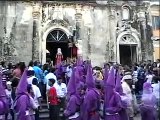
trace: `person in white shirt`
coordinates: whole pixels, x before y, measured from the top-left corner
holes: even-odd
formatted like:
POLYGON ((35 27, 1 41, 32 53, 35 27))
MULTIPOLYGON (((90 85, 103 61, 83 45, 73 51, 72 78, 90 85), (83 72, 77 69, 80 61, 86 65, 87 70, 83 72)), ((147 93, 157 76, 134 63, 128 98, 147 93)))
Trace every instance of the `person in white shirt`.
POLYGON ((72 74, 72 68, 70 64, 66 69, 67 78, 68 76, 70 78, 72 74))
POLYGON ((158 77, 153 77, 154 84, 152 84, 153 89, 153 93, 159 101, 160 99, 160 81, 158 77))
POLYGON ((56 84, 57 82, 57 78, 55 74, 54 75, 55 69, 54 68, 50 68, 49 71, 49 73, 45 76, 44 80, 45 79, 46 88, 47 92, 50 88, 49 84, 48 86, 49 80, 50 79, 54 79, 56 84))
POLYGON ((36 105, 36 106, 39 108, 35 110, 35 120, 39 120, 39 110, 41 107, 41 93, 39 88, 37 87, 38 83, 38 79, 34 78, 32 82, 32 87, 34 94, 34 101, 36 105))
POLYGON ((72 66, 70 64, 68 67, 67 65, 66 72, 66 76, 67 82, 66 82, 68 85, 68 82, 72 74, 72 66))
POLYGON ((36 79, 35 74, 35 73, 32 67, 29 67, 27 74, 28 78, 27 77, 28 84, 32 84, 32 81, 35 77, 36 79))
POLYGON ((62 79, 63 78, 59 77, 58 76, 57 81, 54 85, 54 86, 56 89, 57 95, 60 101, 59 107, 60 113, 64 111, 65 103, 67 92, 67 87, 65 83, 62 83, 62 79))
POLYGON ((27 111, 26 110, 26 115, 29 115, 31 119, 31 120, 35 120, 35 112, 38 108, 38 107, 34 100, 33 95, 34 97, 34 92, 33 88, 31 84, 28 84, 27 87, 27 93, 29 97, 30 105, 31 105, 27 111))
MULTIPOLYGON (((9 81, 5 84, 7 84, 7 88, 5 90, 7 97, 7 98, 9 105, 10 110, 13 103, 13 101, 11 95, 11 89, 12 91, 11 84, 13 84, 9 81)), ((7 115, 6 113, 6 117, 5 115, 6 119, 10 119, 8 120, 12 119, 11 114, 9 112, 7 115)))
POLYGON ((132 91, 130 87, 132 85, 129 85, 133 82, 131 82, 132 80, 132 76, 130 75, 125 75, 122 79, 122 83, 123 93, 128 97, 129 101, 127 111, 129 118, 129 120, 133 120, 134 115, 133 104, 133 100, 132 91))
POLYGON ((133 74, 132 72, 133 82, 136 83, 138 81, 137 76, 138 78, 138 74, 137 69, 138 69, 136 65, 134 68, 133 74))
POLYGON ((152 83, 152 81, 153 75, 151 71, 148 71, 148 74, 146 76, 146 80, 148 83, 152 83))

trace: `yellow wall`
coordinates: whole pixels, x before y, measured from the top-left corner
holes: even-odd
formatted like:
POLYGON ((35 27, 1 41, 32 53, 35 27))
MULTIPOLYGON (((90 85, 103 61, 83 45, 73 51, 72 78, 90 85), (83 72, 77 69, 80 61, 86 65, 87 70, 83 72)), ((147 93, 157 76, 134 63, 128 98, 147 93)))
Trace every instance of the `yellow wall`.
POLYGON ((154 60, 160 59, 160 47, 154 47, 154 60))
MULTIPOLYGON (((154 60, 157 61, 155 60, 160 59, 160 41, 158 41, 153 44, 154 46, 154 60)), ((150 10, 151 16, 159 16, 160 14, 159 8, 160 6, 158 5, 155 5, 151 6, 151 10, 150 8, 151 12, 150 10)), ((153 28, 153 37, 155 38, 159 38, 160 36, 160 30, 158 29, 159 30, 154 30, 153 28)))
POLYGON ((158 37, 159 39, 160 35, 160 30, 153 30, 153 37, 158 37))

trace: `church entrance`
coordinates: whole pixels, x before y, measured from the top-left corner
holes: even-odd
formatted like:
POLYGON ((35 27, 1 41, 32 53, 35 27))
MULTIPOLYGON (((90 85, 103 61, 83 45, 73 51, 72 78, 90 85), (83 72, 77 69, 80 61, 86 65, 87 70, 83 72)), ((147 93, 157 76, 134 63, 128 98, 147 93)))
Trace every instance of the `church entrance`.
POLYGON ((135 62, 137 62, 137 58, 136 45, 119 45, 120 55, 120 63, 123 65, 130 65, 135 62))
POLYGON ((141 59, 141 55, 140 57, 141 53, 140 42, 138 41, 140 41, 137 35, 137 33, 136 35, 133 31, 132 34, 131 33, 130 35, 131 31, 126 31, 121 33, 120 33, 117 38, 117 59, 118 63, 122 64, 123 65, 130 65, 136 62, 139 62, 141 59))
POLYGON ((66 60, 67 58, 71 58, 76 55, 74 53, 73 55, 74 45, 70 46, 71 43, 72 45, 72 40, 70 40, 66 34, 67 33, 65 33, 61 30, 57 29, 52 31, 48 34, 46 42, 46 58, 47 62, 49 60, 53 61, 53 63, 54 65, 56 61, 56 57, 58 50, 59 47, 61 49, 62 57, 63 55, 63 60, 66 60))

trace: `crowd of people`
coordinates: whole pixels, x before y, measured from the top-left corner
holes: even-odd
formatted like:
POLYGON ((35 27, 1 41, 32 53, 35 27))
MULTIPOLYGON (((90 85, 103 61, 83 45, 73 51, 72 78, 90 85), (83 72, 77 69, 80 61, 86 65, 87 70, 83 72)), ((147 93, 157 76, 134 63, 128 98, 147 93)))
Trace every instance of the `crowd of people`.
POLYGON ((130 66, 126 65, 125 66, 115 63, 110 62, 104 64, 103 68, 97 66, 93 67, 90 60, 83 61, 81 57, 77 59, 69 62, 63 61, 59 64, 53 66, 49 60, 45 65, 41 65, 39 61, 31 61, 27 67, 23 61, 13 66, 10 62, 7 67, 5 61, 1 62, 0 73, 0 120, 39 120, 39 111, 42 109, 41 102, 44 101, 47 103, 49 111, 50 120, 61 120, 60 115, 61 112, 64 120, 134 120, 134 118, 137 114, 141 114, 141 120, 159 120, 160 116, 160 59, 153 63, 149 60, 142 63, 136 63, 130 66))

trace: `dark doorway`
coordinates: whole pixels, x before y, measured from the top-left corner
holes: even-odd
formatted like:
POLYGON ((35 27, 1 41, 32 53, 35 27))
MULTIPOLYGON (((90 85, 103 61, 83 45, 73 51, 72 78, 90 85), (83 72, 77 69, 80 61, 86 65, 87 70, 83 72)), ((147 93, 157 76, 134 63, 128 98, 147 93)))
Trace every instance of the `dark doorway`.
POLYGON ((68 43, 64 42, 47 42, 46 46, 47 50, 51 53, 47 54, 47 58, 50 58, 53 62, 54 64, 55 62, 55 58, 57 53, 57 49, 60 48, 61 48, 61 49, 63 56, 64 60, 66 60, 66 58, 71 56, 71 51, 69 47, 68 49, 68 43))
POLYGON ((120 63, 123 65, 130 65, 135 62, 137 62, 137 59, 136 46, 131 45, 133 46, 127 45, 121 45, 119 46, 120 54, 120 63))
POLYGON ((71 58, 73 53, 72 50, 74 48, 70 47, 69 48, 69 44, 70 42, 71 44, 72 40, 70 40, 66 34, 66 32, 65 34, 62 30, 56 29, 52 31, 48 34, 47 38, 46 47, 47 51, 49 51, 49 53, 46 53, 46 57, 47 59, 51 59, 51 62, 52 60, 54 65, 55 63, 57 51, 58 48, 62 48, 61 49, 63 56, 63 60, 66 60, 68 57, 71 58))

